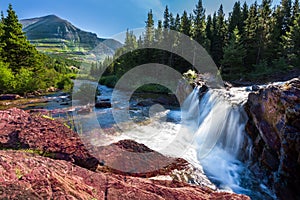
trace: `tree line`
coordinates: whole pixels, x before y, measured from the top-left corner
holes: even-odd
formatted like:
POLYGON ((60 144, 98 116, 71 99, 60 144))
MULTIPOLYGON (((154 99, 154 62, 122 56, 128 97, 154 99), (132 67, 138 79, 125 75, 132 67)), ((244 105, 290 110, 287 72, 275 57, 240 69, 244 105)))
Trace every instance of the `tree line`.
POLYGON ((10 4, 8 8, 6 17, 2 11, 1 13, 0 28, 0 93, 12 93, 25 94, 40 89, 45 89, 51 87, 56 87, 62 89, 70 89, 72 86, 72 82, 70 79, 70 74, 74 71, 67 67, 71 65, 80 65, 73 61, 67 60, 57 56, 51 56, 40 53, 37 50, 27 39, 24 32, 22 30, 22 26, 15 12, 10 4))
MULTIPOLYGON (((156 28, 152 10, 148 11, 144 34, 138 37, 128 30, 127 32, 124 46, 116 51, 114 62, 108 68, 106 74, 119 77, 127 71, 136 66, 146 63, 155 62, 168 65, 183 73, 193 68, 192 64, 180 57, 169 52, 153 49, 141 49, 149 44, 155 43, 159 44, 162 40, 166 40, 170 37, 169 32, 172 30, 182 33, 192 38, 202 45, 211 56, 225 79, 255 78, 258 76, 265 76, 273 73, 286 72, 287 70, 299 67, 300 63, 300 23, 299 0, 282 0, 279 5, 272 6, 272 0, 263 0, 260 5, 256 2, 250 5, 246 3, 241 4, 239 1, 235 3, 232 10, 226 18, 222 4, 219 8, 217 12, 207 15, 201 0, 199 0, 193 12, 189 14, 185 10, 182 15, 171 13, 166 5, 163 20, 158 20, 156 28), (124 54, 129 51, 130 53, 124 54)), ((178 38, 172 42, 174 48, 180 48, 180 39, 178 38)), ((106 66, 102 63, 98 68, 106 66)))

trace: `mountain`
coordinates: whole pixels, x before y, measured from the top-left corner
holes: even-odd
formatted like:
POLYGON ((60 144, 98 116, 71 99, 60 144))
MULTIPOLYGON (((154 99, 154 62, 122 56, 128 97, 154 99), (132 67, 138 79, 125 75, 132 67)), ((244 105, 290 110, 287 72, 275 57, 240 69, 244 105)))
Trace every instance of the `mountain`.
POLYGON ((24 19, 20 21, 23 26, 23 30, 30 41, 33 44, 41 51, 48 53, 56 53, 65 54, 71 57, 79 59, 96 60, 100 60, 107 56, 112 56, 116 49, 120 48, 123 45, 121 43, 113 39, 108 39, 98 38, 96 34, 94 33, 84 31, 76 27, 66 20, 62 19, 55 15, 50 15, 42 17, 29 19, 24 19))

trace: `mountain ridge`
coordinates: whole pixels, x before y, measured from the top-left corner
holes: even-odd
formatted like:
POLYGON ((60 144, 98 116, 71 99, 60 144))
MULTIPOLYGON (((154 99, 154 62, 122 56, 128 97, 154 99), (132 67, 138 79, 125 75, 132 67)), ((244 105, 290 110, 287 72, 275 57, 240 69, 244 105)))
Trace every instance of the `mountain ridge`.
POLYGON ((51 14, 51 15, 20 20, 21 24, 23 25, 23 29, 29 41, 36 46, 38 50, 48 53, 66 53, 71 56, 78 57, 78 55, 82 55, 80 59, 84 56, 88 60, 100 60, 108 56, 112 56, 116 50, 122 46, 122 44, 114 39, 106 38, 98 38, 97 34, 90 32, 81 30, 81 29, 75 26, 70 22, 55 15, 51 14), (96 56, 94 52, 97 52, 96 56))

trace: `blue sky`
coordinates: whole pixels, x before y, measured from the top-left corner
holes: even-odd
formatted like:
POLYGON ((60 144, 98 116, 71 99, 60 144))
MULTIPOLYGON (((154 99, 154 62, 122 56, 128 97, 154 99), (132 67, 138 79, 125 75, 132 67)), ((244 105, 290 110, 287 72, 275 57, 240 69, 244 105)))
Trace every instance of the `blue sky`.
MULTIPOLYGON (((1 0, 0 5, 0 10, 6 11, 9 3, 11 3, 16 11, 19 19, 38 17, 50 14, 54 14, 73 23, 76 26, 84 30, 94 32, 100 37, 110 37, 113 35, 126 31, 127 28, 132 29, 144 27, 147 13, 151 8, 154 14, 155 20, 162 19, 164 9, 167 4, 171 12, 182 14, 185 9, 190 14, 199 0, 79 0, 1 0)), ((206 14, 210 14, 218 10, 220 4, 223 4, 225 12, 227 13, 232 10, 233 5, 236 0, 203 0, 203 4, 206 9, 206 14)), ((249 5, 254 2, 254 0, 246 0, 249 5)), ((272 1, 279 2, 279 0, 274 0, 272 1)))

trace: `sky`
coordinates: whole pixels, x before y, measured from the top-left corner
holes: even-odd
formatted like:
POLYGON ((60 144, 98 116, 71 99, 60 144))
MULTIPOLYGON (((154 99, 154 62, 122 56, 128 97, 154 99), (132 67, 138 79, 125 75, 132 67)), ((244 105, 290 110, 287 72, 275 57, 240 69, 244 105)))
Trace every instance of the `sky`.
MULTIPOLYGON (((182 14, 185 9, 190 14, 199 0, 0 0, 0 9, 5 13, 10 2, 20 19, 25 19, 44 16, 50 14, 54 14, 69 21, 74 25, 83 30, 95 33, 100 37, 105 38, 109 38, 115 35, 130 29, 143 28, 146 20, 148 11, 152 8, 155 21, 162 19, 165 6, 168 5, 170 11, 174 14, 182 14)), ((231 11, 236 0, 203 0, 203 5, 206 10, 206 14, 212 14, 215 10, 216 12, 222 3, 226 14, 231 11)), ((247 0, 247 4, 251 4, 256 0, 247 0)), ((273 0, 273 2, 279 2, 279 0, 273 0)), ((241 0, 242 4, 245 1, 241 0)))

